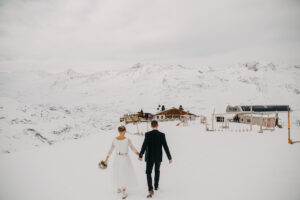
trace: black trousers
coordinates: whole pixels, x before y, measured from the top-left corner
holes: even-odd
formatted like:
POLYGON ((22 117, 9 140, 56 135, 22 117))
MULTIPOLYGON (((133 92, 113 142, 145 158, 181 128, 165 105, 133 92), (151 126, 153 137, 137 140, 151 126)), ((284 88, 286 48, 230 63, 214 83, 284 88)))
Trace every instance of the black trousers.
POLYGON ((155 166, 155 170, 154 183, 154 187, 157 188, 159 184, 160 170, 160 168, 161 162, 149 161, 147 161, 146 164, 146 170, 147 178, 148 188, 149 192, 151 190, 153 190, 152 180, 152 176, 151 176, 153 168, 153 166, 155 166))

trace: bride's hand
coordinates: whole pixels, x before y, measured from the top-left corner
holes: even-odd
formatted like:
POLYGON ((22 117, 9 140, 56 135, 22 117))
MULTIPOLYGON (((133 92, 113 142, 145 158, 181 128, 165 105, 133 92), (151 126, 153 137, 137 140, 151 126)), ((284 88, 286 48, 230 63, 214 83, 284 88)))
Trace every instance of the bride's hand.
POLYGON ((104 162, 107 166, 108 158, 110 157, 107 156, 105 161, 104 162))
POLYGON ((139 156, 139 152, 135 152, 137 153, 135 154, 139 156))

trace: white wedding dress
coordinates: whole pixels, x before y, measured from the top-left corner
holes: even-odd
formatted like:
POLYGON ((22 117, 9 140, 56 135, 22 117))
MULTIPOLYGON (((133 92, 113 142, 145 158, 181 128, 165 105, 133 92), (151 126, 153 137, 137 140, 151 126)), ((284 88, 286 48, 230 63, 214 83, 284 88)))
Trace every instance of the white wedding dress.
POLYGON ((116 155, 115 155, 112 167, 113 177, 113 183, 114 187, 119 188, 127 188, 133 186, 137 184, 136 179, 131 161, 131 160, 128 154, 128 147, 130 147, 133 152, 137 154, 137 151, 133 145, 130 139, 126 138, 122 140, 119 140, 115 138, 112 143, 111 147, 109 151, 108 156, 110 156, 115 149, 115 151, 116 155))

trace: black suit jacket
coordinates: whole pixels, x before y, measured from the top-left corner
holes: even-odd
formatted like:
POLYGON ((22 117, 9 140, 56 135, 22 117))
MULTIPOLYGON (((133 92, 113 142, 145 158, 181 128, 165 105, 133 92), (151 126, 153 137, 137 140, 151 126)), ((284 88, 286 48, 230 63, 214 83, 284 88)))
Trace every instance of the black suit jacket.
POLYGON ((145 151, 146 151, 145 161, 149 161, 160 162, 162 161, 162 147, 163 147, 166 153, 169 160, 173 159, 172 158, 166 141, 165 134, 159 131, 154 129, 155 130, 150 131, 145 134, 145 138, 140 152, 139 157, 142 158, 145 151))

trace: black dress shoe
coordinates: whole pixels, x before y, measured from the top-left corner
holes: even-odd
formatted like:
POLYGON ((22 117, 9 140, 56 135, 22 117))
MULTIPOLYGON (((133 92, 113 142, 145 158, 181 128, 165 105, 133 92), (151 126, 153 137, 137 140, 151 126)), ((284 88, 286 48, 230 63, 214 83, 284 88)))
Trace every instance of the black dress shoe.
POLYGON ((159 191, 159 187, 155 187, 156 192, 158 189, 159 191))
POLYGON ((152 190, 150 190, 148 196, 147 194, 147 198, 152 198, 152 197, 154 193, 154 191, 152 190))

